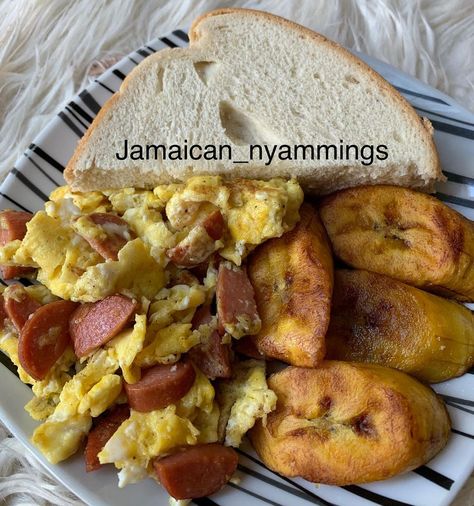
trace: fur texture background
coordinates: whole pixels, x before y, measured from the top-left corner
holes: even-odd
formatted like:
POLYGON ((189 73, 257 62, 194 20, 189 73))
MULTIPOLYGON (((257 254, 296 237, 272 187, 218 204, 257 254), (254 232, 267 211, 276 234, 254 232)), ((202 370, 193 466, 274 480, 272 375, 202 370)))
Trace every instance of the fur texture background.
MULTIPOLYGON (((262 9, 287 17, 316 30, 350 48, 360 50, 394 65, 452 96, 474 112, 474 4, 472 0, 290 0, 282 1, 202 0, 0 0, 0 179, 6 173, 44 125, 68 100, 88 83, 90 70, 100 68, 100 62, 125 54, 153 38, 179 27, 188 26, 197 15, 214 8, 236 6, 262 9)), ((78 505, 82 503, 49 477, 0 424, 0 503, 29 505, 78 505)), ((459 506, 474 506, 474 484, 472 480, 455 503, 459 506)))

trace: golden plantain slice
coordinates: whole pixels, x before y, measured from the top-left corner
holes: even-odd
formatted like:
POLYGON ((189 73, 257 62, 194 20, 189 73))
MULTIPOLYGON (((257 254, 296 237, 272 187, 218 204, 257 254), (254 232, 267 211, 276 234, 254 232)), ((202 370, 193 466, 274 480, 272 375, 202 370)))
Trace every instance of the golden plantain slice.
POLYGON ((314 367, 324 358, 325 349, 324 340, 329 321, 331 296, 333 287, 333 267, 331 251, 324 228, 315 209, 305 202, 300 210, 301 220, 293 230, 276 239, 269 240, 258 248, 252 255, 248 264, 248 273, 254 289, 259 314, 262 321, 261 331, 255 336, 245 338, 236 348, 242 351, 254 345, 260 355, 281 360, 297 366, 314 367))
POLYGON ((278 396, 277 409, 267 415, 266 426, 260 419, 250 432, 250 440, 263 462, 271 469, 285 476, 300 476, 313 482, 340 486, 382 480, 413 469, 427 462, 445 446, 450 432, 450 421, 444 405, 430 388, 401 372, 376 365, 329 361, 325 361, 316 369, 289 367, 269 378, 268 385, 278 396))
POLYGON ((459 303, 434 295, 379 274, 358 270, 336 270, 335 283, 330 325, 326 336, 327 358, 351 361, 375 363, 402 370, 426 382, 435 383, 461 375, 474 364, 474 317, 471 311, 459 303))
POLYGON ((337 192, 322 200, 320 209, 321 217, 331 240, 335 254, 345 262, 354 267, 384 274, 415 286, 463 301, 474 301, 474 223, 431 196, 408 189, 394 186, 365 186, 337 192))

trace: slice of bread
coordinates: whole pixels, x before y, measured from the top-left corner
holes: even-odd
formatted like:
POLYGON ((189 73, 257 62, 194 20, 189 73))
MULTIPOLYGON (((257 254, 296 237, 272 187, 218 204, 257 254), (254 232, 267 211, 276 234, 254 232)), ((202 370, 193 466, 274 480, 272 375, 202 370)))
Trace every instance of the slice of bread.
POLYGON ((307 192, 319 194, 361 184, 393 184, 431 190, 434 182, 442 178, 430 123, 419 117, 397 91, 366 65, 340 46, 309 30, 284 19, 263 12, 239 9, 224 9, 211 12, 197 19, 191 28, 189 48, 164 50, 144 60, 124 81, 119 91, 104 106, 81 141, 65 172, 66 179, 76 190, 87 190, 133 186, 149 188, 161 183, 184 180, 194 174, 219 174, 229 177, 271 178, 296 176, 307 192), (249 145, 333 145, 337 147, 347 144, 387 146, 388 158, 383 160, 374 159, 371 165, 363 165, 360 160, 325 158, 323 150, 321 159, 296 160, 274 159, 268 166, 266 157, 249 161, 249 145), (171 160, 161 157, 141 160, 121 159, 125 139, 132 145, 231 146, 232 160, 171 160))

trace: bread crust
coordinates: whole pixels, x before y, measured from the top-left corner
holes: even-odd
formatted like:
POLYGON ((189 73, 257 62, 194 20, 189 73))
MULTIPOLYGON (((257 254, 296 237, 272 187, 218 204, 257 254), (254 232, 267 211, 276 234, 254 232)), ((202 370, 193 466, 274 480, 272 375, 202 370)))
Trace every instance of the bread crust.
MULTIPOLYGON (((169 57, 175 58, 182 52, 189 57, 189 49, 196 49, 203 34, 199 30, 205 20, 213 17, 227 15, 256 16, 283 27, 288 30, 294 31, 316 43, 326 45, 336 50, 342 58, 358 66, 360 70, 370 75, 386 93, 390 95, 409 118, 414 122, 419 124, 422 140, 428 147, 431 158, 428 164, 427 181, 423 180, 422 186, 429 191, 433 191, 432 184, 434 180, 445 180, 441 170, 439 157, 433 140, 431 123, 425 118, 419 117, 407 101, 383 78, 367 65, 338 44, 311 30, 286 19, 263 11, 248 9, 226 8, 212 11, 202 15, 194 21, 189 32, 190 42, 189 48, 181 48, 167 49, 152 55, 128 75, 122 84, 118 92, 111 97, 104 105, 85 134, 79 142, 74 154, 68 163, 64 172, 64 176, 67 182, 74 188, 80 189, 76 183, 78 172, 77 163, 86 149, 90 136, 118 99, 118 95, 125 91, 129 83, 138 73, 143 71, 144 65, 169 57)), ((146 173, 143 174, 144 181, 143 188, 151 185, 146 183, 146 173)), ((168 173, 169 183, 173 180, 168 173)), ((238 174, 238 170, 235 170, 236 175, 243 176, 238 174)), ((127 183, 120 186, 127 186, 127 183)))

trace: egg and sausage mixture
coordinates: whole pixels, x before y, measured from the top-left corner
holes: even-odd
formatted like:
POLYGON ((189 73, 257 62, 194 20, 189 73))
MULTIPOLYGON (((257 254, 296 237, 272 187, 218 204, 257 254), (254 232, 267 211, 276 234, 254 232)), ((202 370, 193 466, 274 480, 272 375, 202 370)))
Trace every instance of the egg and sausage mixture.
MULTIPOLYGON (((304 197, 297 181, 276 179, 268 181, 246 180, 225 181, 219 177, 192 177, 186 183, 157 186, 154 190, 127 189, 81 193, 64 186, 53 191, 43 210, 36 213, 26 225, 24 238, 8 241, 0 250, 0 265, 32 267, 38 283, 25 288, 29 296, 42 305, 61 299, 84 303, 94 303, 114 294, 121 294, 136 301, 134 320, 110 341, 78 359, 70 343, 42 380, 34 379, 23 369, 18 350, 19 331, 6 320, 0 335, 0 349, 8 355, 17 367, 21 380, 32 385, 34 396, 25 408, 33 418, 42 422, 33 433, 32 440, 50 462, 57 463, 75 454, 94 425, 94 420, 113 406, 127 402, 122 383, 133 384, 140 380, 142 370, 157 364, 170 364, 207 339, 217 325, 215 316, 205 325, 193 328, 192 321, 197 308, 211 303, 215 296, 217 273, 215 256, 232 266, 239 266, 256 246, 293 228, 299 219, 298 211, 304 197), (223 219, 223 234, 214 240, 211 226, 205 235, 202 223, 218 211, 223 219), (123 243, 115 256, 99 246, 107 244, 107 238, 122 236, 123 243), (127 226, 113 220, 109 215, 120 217, 127 226), (197 263, 203 274, 199 277, 193 268, 197 263), (106 214, 110 219, 91 219, 106 214)), ((277 396, 267 387, 264 361, 248 360, 237 362, 234 357, 232 379, 211 381, 194 362, 195 380, 188 392, 176 403, 148 412, 130 411, 130 415, 113 434, 97 456, 101 464, 112 463, 119 469, 119 487, 135 482, 151 474, 151 460, 178 446, 224 441, 226 445, 238 447, 244 434, 254 423, 275 408, 277 396)), ((237 338, 243 334, 235 328, 232 337, 237 338)), ((222 339, 232 340, 227 332, 222 339)))

